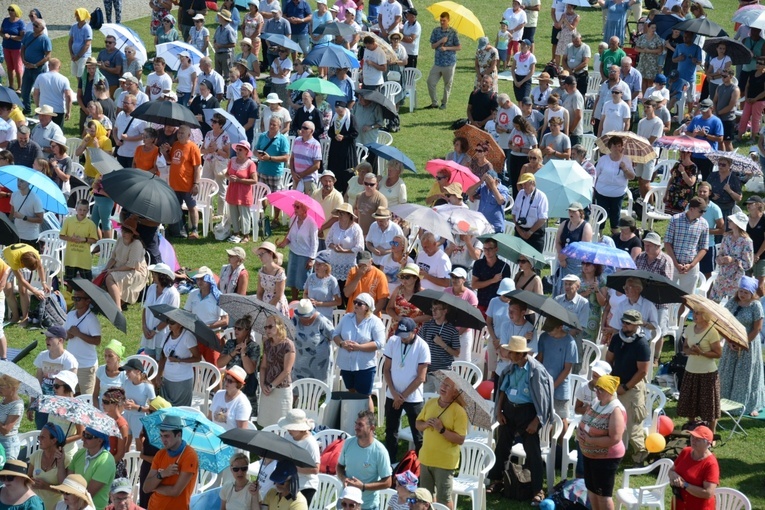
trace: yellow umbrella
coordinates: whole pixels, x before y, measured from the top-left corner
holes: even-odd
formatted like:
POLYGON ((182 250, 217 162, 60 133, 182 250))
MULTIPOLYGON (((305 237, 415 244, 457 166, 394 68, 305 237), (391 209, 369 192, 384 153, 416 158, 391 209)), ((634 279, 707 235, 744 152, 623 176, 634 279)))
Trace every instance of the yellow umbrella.
POLYGON ((480 22, 473 12, 461 5, 451 1, 441 1, 428 6, 427 9, 433 15, 436 20, 440 19, 441 13, 448 12, 450 16, 450 26, 454 28, 458 33, 475 40, 485 35, 484 31, 480 22))

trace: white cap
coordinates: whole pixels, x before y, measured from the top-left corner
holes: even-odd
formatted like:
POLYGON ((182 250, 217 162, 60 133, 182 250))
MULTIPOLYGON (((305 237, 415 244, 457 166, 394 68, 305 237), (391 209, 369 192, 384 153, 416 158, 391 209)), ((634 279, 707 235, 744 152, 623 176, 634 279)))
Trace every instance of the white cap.
POLYGON ((606 375, 611 375, 612 368, 610 364, 604 360, 598 360, 590 364, 590 368, 593 373, 596 373, 601 376, 606 375))

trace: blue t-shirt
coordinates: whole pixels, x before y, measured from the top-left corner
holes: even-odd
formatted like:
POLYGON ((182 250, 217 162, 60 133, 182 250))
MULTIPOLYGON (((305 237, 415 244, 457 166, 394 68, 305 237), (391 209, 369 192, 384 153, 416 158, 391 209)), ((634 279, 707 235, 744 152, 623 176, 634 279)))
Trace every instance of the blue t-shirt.
POLYGON ((690 83, 695 83, 695 76, 697 64, 693 63, 693 59, 700 61, 702 60, 701 48, 695 44, 686 45, 685 43, 681 43, 676 46, 676 48, 672 58, 676 58, 682 55, 686 56, 685 60, 678 62, 677 67, 680 77, 686 80, 690 83))
POLYGON ((349 103, 354 100, 354 92, 355 88, 352 79, 348 76, 342 80, 337 77, 337 75, 334 75, 329 78, 329 82, 337 85, 344 94, 344 96, 339 96, 331 95, 326 98, 327 102, 334 108, 335 102, 341 100, 349 103))
MULTIPOLYGON (((702 115, 696 115, 689 124, 687 130, 688 135, 692 136, 697 127, 701 127, 705 133, 715 136, 723 136, 723 128, 722 121, 717 116, 713 115, 709 119, 704 119, 702 115)), ((707 141, 716 152, 718 148, 718 142, 709 140, 702 137, 695 137, 707 141)), ((703 158, 703 155, 698 157, 703 158)))
MULTIPOLYGON (((297 4, 292 0, 288 0, 285 4, 283 10, 283 14, 284 18, 289 18, 294 17, 302 19, 306 18, 312 14, 311 6, 304 0, 299 0, 297 4)), ((303 23, 291 24, 292 32, 293 35, 308 34, 309 29, 308 22, 303 23)))
MULTIPOLYGON (((345 441, 337 463, 344 466, 346 476, 356 478, 363 483, 372 483, 392 475, 390 459, 387 451, 380 441, 373 439, 372 444, 365 448, 359 446, 356 437, 350 437, 345 441)), ((378 491, 363 491, 362 496, 362 509, 377 508, 379 504, 378 491)))
MULTIPOLYGON (((2 22, 0 26, 3 33, 7 33, 11 36, 17 36, 24 32, 25 23, 22 19, 18 19, 14 22, 11 22, 9 18, 6 17, 2 22)), ((10 39, 3 38, 2 43, 2 47, 5 49, 13 50, 21 48, 22 42, 10 39)))
MULTIPOLYGON (((561 374, 566 363, 574 364, 578 362, 578 354, 576 344, 574 338, 568 334, 561 338, 555 338, 545 332, 540 335, 538 347, 539 354, 543 356, 543 365, 554 381, 561 374)), ((566 400, 570 398, 570 389, 569 380, 567 376, 566 380, 554 389, 554 400, 566 400)))
POLYGON ((34 64, 42 60, 45 56, 45 54, 52 51, 52 44, 48 36, 42 34, 36 37, 33 32, 27 32, 23 38, 22 43, 25 49, 25 59, 26 61, 34 64))
MULTIPOLYGON (((271 156, 282 156, 289 153, 289 140, 281 133, 277 134, 273 142, 269 145, 270 139, 267 132, 263 132, 259 137, 255 147, 255 151, 263 150, 271 156), (267 149, 264 148, 268 145, 267 149)), ((285 162, 276 162, 265 160, 261 160, 258 164, 258 173, 267 176, 280 176, 284 173, 285 162)))
MULTIPOLYGON (((500 233, 504 232, 505 225, 504 208, 504 204, 498 204, 494 195, 484 182, 479 188, 477 193, 480 198, 480 202, 478 210, 494 228, 496 233, 500 233)), ((499 192, 504 198, 506 204, 509 200, 510 194, 508 188, 503 185, 498 183, 497 188, 499 192)))
MULTIPOLYGON (((87 22, 80 28, 76 22, 70 29, 70 36, 72 39, 72 52, 76 55, 79 53, 87 41, 92 41, 93 37, 93 32, 91 27, 87 22)), ((91 48, 89 48, 82 56, 82 58, 89 57, 92 53, 91 48)))
MULTIPOLYGON (((233 104, 230 112, 239 122, 243 126, 247 123, 249 119, 253 119, 257 120, 259 117, 259 110, 257 105, 252 98, 245 99, 243 98, 238 98, 233 104)), ((254 133, 254 129, 255 123, 246 131, 247 140, 252 140, 254 133)))
MULTIPOLYGON (((710 200, 707 205, 706 210, 702 216, 707 222, 710 228, 715 228, 716 221, 723 218, 722 212, 719 206, 710 200)), ((708 246, 711 247, 715 245, 715 236, 710 234, 708 242, 708 246)))
POLYGON ((680 98, 684 92, 685 87, 691 85, 687 81, 681 78, 679 78, 674 81, 669 83, 670 96, 675 98, 680 99, 680 98))
MULTIPOLYGON (((312 22, 312 32, 317 28, 322 25, 333 21, 332 14, 328 11, 324 12, 326 13, 322 17, 316 9, 313 13, 311 24, 312 22)), ((313 42, 314 45, 323 44, 332 42, 332 36, 327 35, 320 37, 317 41, 313 42)))
MULTIPOLYGON (((106 50, 103 50, 98 54, 97 61, 102 62, 109 62, 109 66, 113 68, 121 66, 123 71, 125 70, 125 56, 122 51, 116 50, 110 53, 106 50)), ((114 74, 110 72, 102 71, 103 74, 109 86, 119 86, 119 79, 123 73, 114 74)))

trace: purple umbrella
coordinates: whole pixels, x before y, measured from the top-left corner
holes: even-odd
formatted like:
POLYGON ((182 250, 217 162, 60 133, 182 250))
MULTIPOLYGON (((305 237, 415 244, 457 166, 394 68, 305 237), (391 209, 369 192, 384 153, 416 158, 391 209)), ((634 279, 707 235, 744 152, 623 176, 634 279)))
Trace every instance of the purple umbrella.
POLYGON ((619 269, 636 269, 635 263, 628 252, 597 243, 583 242, 575 242, 566 246, 561 252, 567 257, 589 263, 612 267, 619 269))

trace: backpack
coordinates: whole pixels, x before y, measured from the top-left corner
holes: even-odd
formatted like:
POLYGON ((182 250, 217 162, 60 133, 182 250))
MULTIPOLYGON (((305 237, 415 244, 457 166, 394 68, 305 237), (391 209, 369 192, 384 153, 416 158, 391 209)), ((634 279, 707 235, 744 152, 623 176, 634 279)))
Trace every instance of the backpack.
POLYGON ((325 474, 336 475, 336 470, 339 459, 344 443, 344 439, 340 438, 332 442, 325 448, 320 457, 320 472, 325 474))
POLYGON ((513 462, 513 457, 510 457, 505 465, 505 470, 503 474, 504 489, 503 494, 505 498, 517 501, 529 501, 532 497, 531 477, 530 470, 526 469, 520 464, 513 462))
POLYGON ((55 325, 62 326, 66 321, 65 301, 59 292, 53 292, 40 301, 35 313, 30 317, 33 323, 38 323, 40 327, 47 329, 55 325))
POLYGON ((98 6, 91 14, 90 25, 93 30, 99 30, 102 26, 104 22, 104 15, 102 9, 98 6))
POLYGON ((398 464, 395 469, 391 478, 391 487, 395 489, 396 483, 396 476, 410 470, 419 480, 420 474, 420 463, 417 454, 415 450, 409 450, 398 464))

